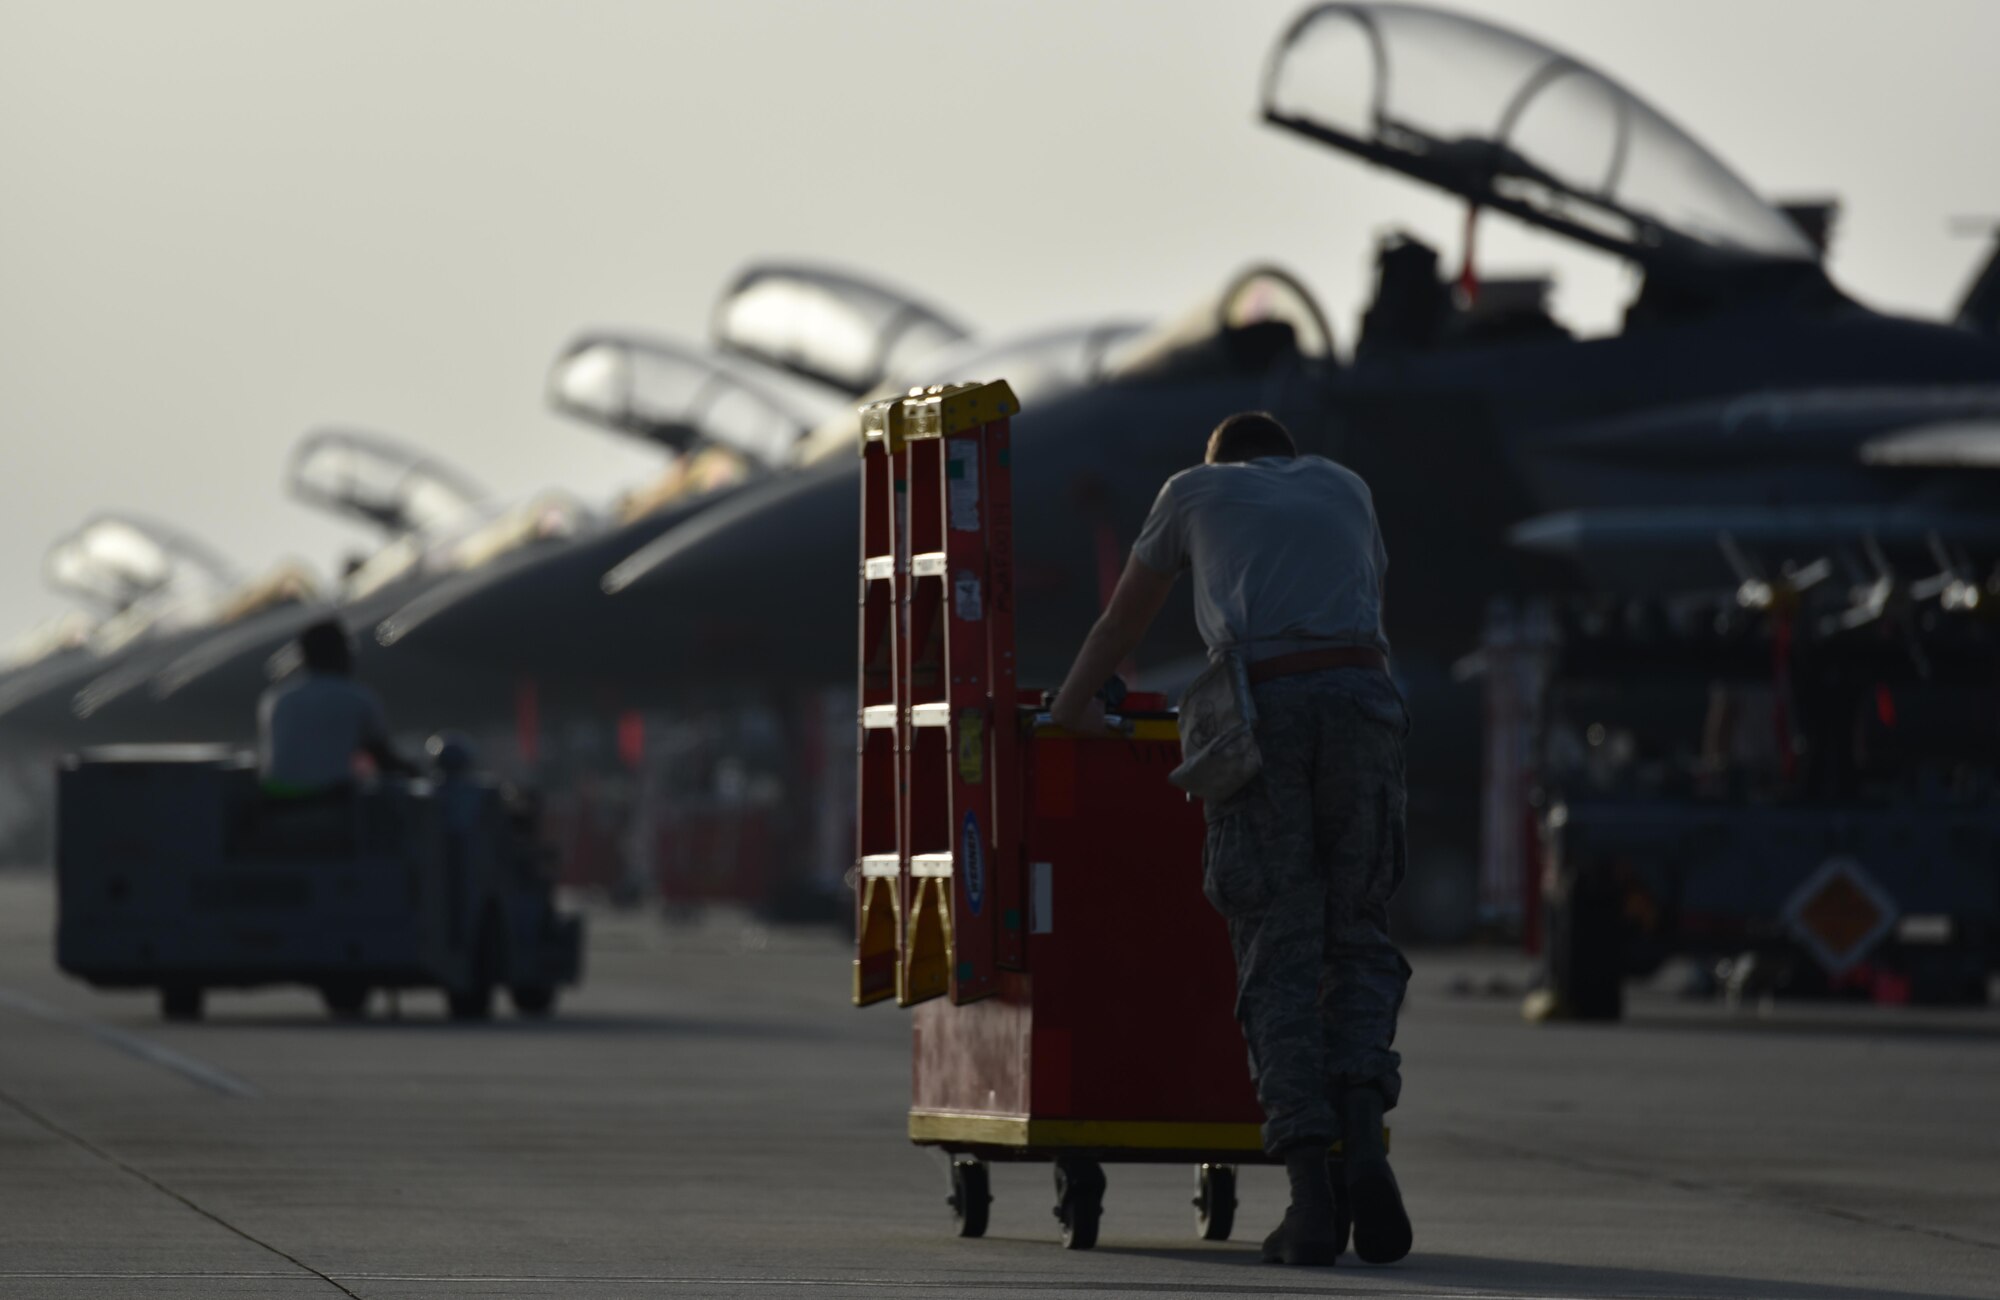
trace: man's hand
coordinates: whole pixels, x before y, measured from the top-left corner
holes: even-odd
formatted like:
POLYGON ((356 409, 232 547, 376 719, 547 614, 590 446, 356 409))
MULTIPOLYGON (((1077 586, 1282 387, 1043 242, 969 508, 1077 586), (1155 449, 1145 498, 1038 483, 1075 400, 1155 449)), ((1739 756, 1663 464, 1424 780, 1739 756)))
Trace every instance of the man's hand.
POLYGON ((1108 738, 1118 734, 1108 725, 1104 703, 1094 695, 1078 700, 1059 694, 1050 709, 1051 720, 1068 732, 1085 738, 1108 738))
POLYGON ((1116 734, 1104 722, 1104 705, 1095 695, 1098 689, 1136 648, 1172 590, 1175 575, 1156 573, 1135 557, 1130 558, 1105 610, 1093 628, 1050 708, 1052 720, 1074 734, 1102 737, 1116 734))

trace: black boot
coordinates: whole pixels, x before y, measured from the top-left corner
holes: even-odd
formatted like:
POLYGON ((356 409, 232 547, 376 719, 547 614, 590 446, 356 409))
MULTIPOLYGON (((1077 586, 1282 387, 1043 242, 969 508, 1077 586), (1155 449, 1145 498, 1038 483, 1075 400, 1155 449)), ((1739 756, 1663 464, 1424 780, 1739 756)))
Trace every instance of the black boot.
POLYGON ((1334 1265, 1342 1247, 1334 1232, 1334 1198, 1326 1154, 1330 1141, 1321 1138, 1304 1140, 1287 1147, 1283 1153, 1291 1188, 1291 1203, 1281 1224, 1264 1240, 1263 1260, 1291 1265, 1334 1265))
POLYGON ((1341 1156, 1329 1154, 1328 1171, 1334 1198, 1334 1235, 1338 1253, 1345 1253, 1349 1245, 1352 1223, 1346 1187, 1345 1165, 1341 1156))
POLYGON ((1354 1251, 1365 1263, 1384 1264, 1402 1260, 1411 1250, 1413 1234, 1387 1154, 1383 1139, 1384 1096, 1373 1086, 1348 1087, 1343 1098, 1343 1132, 1346 1202, 1352 1221, 1354 1251))

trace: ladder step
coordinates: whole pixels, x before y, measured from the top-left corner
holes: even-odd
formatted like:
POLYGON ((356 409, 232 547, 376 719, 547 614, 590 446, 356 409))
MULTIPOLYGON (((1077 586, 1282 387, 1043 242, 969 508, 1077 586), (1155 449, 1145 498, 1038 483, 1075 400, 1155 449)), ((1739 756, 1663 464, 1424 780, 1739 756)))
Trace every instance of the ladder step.
POLYGON ((916 878, 939 878, 948 879, 952 877, 953 856, 951 852, 912 855, 911 861, 911 877, 916 878))
POLYGON ((866 729, 895 729, 898 718, 898 707, 892 704, 865 707, 862 711, 862 726, 866 729))
POLYGON ((886 580, 894 577, 896 569, 895 556, 872 556, 865 560, 863 566, 863 577, 868 580, 886 580))
POLYGON ((935 576, 942 576, 947 572, 945 551, 921 553, 913 556, 911 563, 911 574, 916 577, 935 576))
POLYGON ((900 872, 900 856, 896 853, 863 855, 860 860, 860 873, 863 878, 896 878, 900 872))
POLYGON ((950 706, 948 701, 913 705, 910 710, 910 722, 912 727, 948 727, 950 722, 950 706))

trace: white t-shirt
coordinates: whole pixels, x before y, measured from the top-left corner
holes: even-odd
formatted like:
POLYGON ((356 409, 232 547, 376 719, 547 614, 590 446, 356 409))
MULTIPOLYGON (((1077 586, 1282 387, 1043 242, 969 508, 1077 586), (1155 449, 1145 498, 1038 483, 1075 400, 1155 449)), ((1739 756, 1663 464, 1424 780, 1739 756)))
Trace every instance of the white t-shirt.
POLYGON ((1301 455, 1193 467, 1167 480, 1133 547, 1138 560, 1157 573, 1174 574, 1184 567, 1192 569, 1197 625, 1211 653, 1235 648, 1248 662, 1305 650, 1342 646, 1389 648, 1381 620, 1383 583, 1388 563, 1368 487, 1357 474, 1321 456, 1301 455))
POLYGON ((266 784, 302 791, 325 789, 354 780, 356 755, 372 744, 387 743, 386 713, 374 692, 346 677, 306 673, 268 688, 259 701, 260 771, 266 784))

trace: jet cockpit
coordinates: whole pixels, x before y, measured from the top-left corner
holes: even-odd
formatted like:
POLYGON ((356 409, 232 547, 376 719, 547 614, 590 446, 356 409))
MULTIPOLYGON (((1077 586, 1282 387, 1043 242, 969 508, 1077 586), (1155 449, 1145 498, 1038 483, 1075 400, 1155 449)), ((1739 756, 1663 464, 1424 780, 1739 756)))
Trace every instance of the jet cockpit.
POLYGON ((296 444, 287 473, 287 486, 292 496, 303 503, 361 520, 392 536, 439 531, 475 517, 487 509, 488 493, 457 469, 383 435, 339 427, 311 431, 296 444))
POLYGON ((1455 13, 1417 6, 1334 3, 1309 9, 1284 33, 1268 65, 1263 86, 1263 117, 1270 123, 1462 196, 1476 209, 1490 208, 1646 266, 1707 261, 1814 262, 1817 252, 1800 228, 1755 193, 1721 160, 1640 98, 1600 72, 1531 38, 1455 13))
POLYGON ((721 351, 747 356, 858 398, 922 357, 968 338, 967 330, 935 309, 885 286, 826 268, 774 263, 755 265, 742 272, 718 301, 712 321, 712 337, 721 351))

